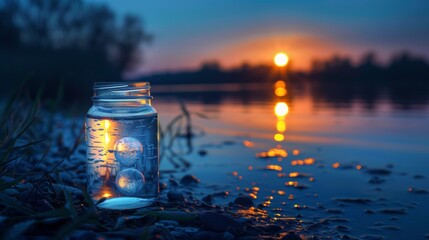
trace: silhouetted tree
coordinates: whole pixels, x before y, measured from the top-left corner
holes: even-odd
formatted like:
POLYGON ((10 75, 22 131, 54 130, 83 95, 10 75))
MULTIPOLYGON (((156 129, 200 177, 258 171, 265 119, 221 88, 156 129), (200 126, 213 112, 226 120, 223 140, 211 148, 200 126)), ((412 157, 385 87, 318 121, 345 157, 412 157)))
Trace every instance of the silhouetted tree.
POLYGON ((38 88, 44 84, 46 94, 55 93, 60 81, 64 81, 68 96, 90 97, 92 81, 104 81, 121 80, 121 73, 134 68, 142 59, 142 45, 150 41, 152 37, 145 32, 140 18, 130 15, 118 18, 111 9, 106 6, 88 3, 81 0, 0 0, 0 77, 2 81, 15 82, 21 80, 30 72, 34 73, 32 84, 28 89, 38 88))

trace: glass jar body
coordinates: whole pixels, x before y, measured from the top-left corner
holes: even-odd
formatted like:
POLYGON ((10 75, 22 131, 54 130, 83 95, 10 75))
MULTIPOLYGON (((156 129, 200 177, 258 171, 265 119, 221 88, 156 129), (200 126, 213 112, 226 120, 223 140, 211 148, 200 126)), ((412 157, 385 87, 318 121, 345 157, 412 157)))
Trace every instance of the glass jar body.
POLYGON ((158 114, 151 105, 149 100, 131 104, 126 102, 110 102, 106 104, 95 104, 88 112, 86 118, 86 131, 85 135, 87 143, 87 189, 94 202, 99 202, 98 207, 118 210, 140 208, 152 204, 158 196, 159 190, 158 125, 158 114))

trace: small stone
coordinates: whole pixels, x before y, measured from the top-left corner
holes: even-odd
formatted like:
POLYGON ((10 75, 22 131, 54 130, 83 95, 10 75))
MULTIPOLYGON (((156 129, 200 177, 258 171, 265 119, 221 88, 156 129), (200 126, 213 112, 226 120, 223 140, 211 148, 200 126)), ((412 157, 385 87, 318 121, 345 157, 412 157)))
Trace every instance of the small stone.
POLYGON ((344 232, 348 232, 352 229, 350 227, 342 225, 339 225, 335 227, 337 231, 344 232))
POLYGON ((189 233, 195 233, 199 231, 199 229, 194 227, 185 227, 181 228, 184 232, 189 233))
POLYGON ((194 234, 190 235, 193 237, 189 239, 193 239, 202 240, 209 239, 221 239, 223 237, 223 233, 219 233, 208 231, 199 231, 194 234))
POLYGON ((167 189, 167 184, 163 182, 161 182, 159 186, 160 190, 161 191, 167 189))
POLYGON ((258 225, 252 226, 255 228, 261 231, 266 232, 272 233, 273 232, 278 232, 283 229, 279 226, 274 224, 269 224, 267 225, 258 225))
POLYGON ((333 214, 339 214, 345 212, 343 210, 339 209, 326 209, 325 212, 333 214))
POLYGON ((157 223, 162 225, 165 226, 169 226, 178 227, 179 225, 180 224, 176 221, 170 220, 160 220, 162 221, 158 221, 157 223))
POLYGON ((208 204, 212 204, 213 200, 213 196, 209 194, 210 195, 208 195, 203 198, 202 197, 202 201, 208 204))
POLYGON ((186 175, 180 180, 180 184, 185 185, 192 185, 197 184, 201 181, 194 176, 192 175, 186 175))
POLYGON ((237 205, 241 207, 248 208, 255 206, 254 205, 254 204, 251 198, 250 197, 246 197, 240 196, 235 199, 233 203, 235 204, 233 205, 237 205))
POLYGON ((205 212, 200 215, 200 220, 204 227, 208 230, 218 232, 223 232, 229 229, 233 229, 237 231, 242 231, 243 227, 241 223, 232 218, 218 213, 212 212, 205 212))
POLYGON ((375 211, 370 209, 366 209, 365 212, 365 213, 370 214, 374 214, 375 212, 375 211))
POLYGON ((13 188, 9 188, 2 191, 2 193, 4 193, 8 195, 18 195, 20 194, 19 191, 13 188))
POLYGON ((72 182, 72 178, 70 174, 66 172, 61 172, 60 175, 61 180, 64 182, 72 182))
POLYGON ((178 184, 175 180, 171 178, 170 180, 169 178, 169 182, 170 186, 175 187, 179 186, 178 185, 178 184))
POLYGON ((298 235, 292 232, 288 234, 281 239, 282 240, 302 240, 302 238, 298 235))
POLYGON ((392 208, 390 209, 382 209, 377 212, 379 212, 385 214, 397 214, 402 215, 406 214, 406 210, 401 208, 396 209, 392 208))
POLYGON ((235 237, 232 233, 228 232, 225 232, 222 237, 222 240, 234 240, 235 238, 235 237))
POLYGON ((374 184, 380 184, 384 182, 385 182, 385 180, 377 176, 372 177, 369 181, 369 183, 374 184))
POLYGON ((414 174, 414 179, 424 179, 425 177, 423 175, 417 174, 415 176, 414 174))
POLYGON ((206 156, 208 152, 205 150, 199 150, 198 153, 200 156, 206 156))
POLYGON ((335 198, 334 200, 336 201, 350 203, 363 204, 367 204, 373 202, 369 199, 363 198, 335 198))
POLYGON ((180 192, 176 190, 170 190, 167 194, 168 200, 171 201, 184 201, 185 199, 183 193, 180 192))
POLYGON ((387 169, 379 168, 373 168, 371 169, 367 169, 366 172, 373 175, 390 175, 391 173, 391 171, 387 169))

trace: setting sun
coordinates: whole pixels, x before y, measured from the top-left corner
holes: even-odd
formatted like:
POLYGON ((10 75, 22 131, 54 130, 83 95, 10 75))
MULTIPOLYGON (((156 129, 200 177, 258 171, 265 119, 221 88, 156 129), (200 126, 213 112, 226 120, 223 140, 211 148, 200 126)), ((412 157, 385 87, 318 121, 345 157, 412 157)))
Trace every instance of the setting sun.
POLYGON ((283 67, 283 66, 287 65, 287 64, 289 60, 288 56, 284 53, 280 52, 275 55, 274 60, 275 65, 279 67, 283 67))

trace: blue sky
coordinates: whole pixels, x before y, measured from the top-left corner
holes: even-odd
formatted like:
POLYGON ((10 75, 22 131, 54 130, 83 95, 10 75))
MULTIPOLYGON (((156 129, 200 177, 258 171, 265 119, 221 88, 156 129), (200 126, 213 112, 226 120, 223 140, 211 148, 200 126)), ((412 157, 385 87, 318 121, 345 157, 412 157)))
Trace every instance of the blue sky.
POLYGON ((204 61, 217 60, 225 67, 237 66, 243 62, 255 63, 265 63, 270 62, 275 52, 282 51, 288 53, 297 69, 309 68, 312 58, 325 58, 334 54, 348 55, 356 59, 369 49, 377 52, 381 60, 386 59, 393 53, 402 50, 407 50, 417 54, 429 57, 429 0, 343 0, 334 1, 296 0, 292 1, 282 0, 181 0, 90 0, 88 1, 107 4, 119 14, 130 13, 141 16, 144 20, 147 30, 154 35, 154 42, 145 49, 145 62, 136 72, 141 73, 164 71, 172 71, 196 68, 204 61))

